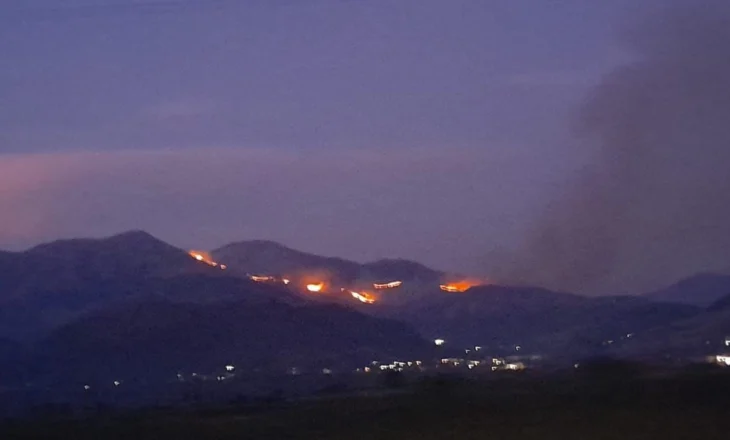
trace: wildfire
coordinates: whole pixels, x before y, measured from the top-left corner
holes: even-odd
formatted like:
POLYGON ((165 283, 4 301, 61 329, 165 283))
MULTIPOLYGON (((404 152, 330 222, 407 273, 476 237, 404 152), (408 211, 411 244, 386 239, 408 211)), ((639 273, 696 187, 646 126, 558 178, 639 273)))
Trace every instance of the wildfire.
POLYGON ((349 291, 352 296, 352 297, 362 302, 367 304, 371 304, 375 303, 376 300, 372 295, 365 292, 361 292, 349 291))
POLYGON ((394 281, 382 284, 374 283, 373 286, 375 289, 387 289, 399 287, 402 283, 402 281, 394 281))
POLYGON ((325 285, 323 282, 319 282, 321 283, 317 283, 307 284, 306 289, 311 292, 320 292, 324 289, 325 285))
POLYGON ((283 284, 288 285, 290 282, 290 280, 286 278, 283 278, 282 280, 283 284))
POLYGON ((264 276, 250 275, 250 279, 257 282, 269 282, 274 281, 274 277, 270 276, 264 276))
POLYGON ((203 251, 191 250, 188 253, 191 257, 198 261, 205 263, 213 267, 218 267, 224 271, 228 266, 221 264, 220 265, 214 261, 209 253, 203 251))
POLYGON ((443 291, 453 293, 459 293, 464 292, 470 288, 479 284, 478 282, 466 280, 463 280, 458 282, 445 284, 440 285, 440 289, 443 291))

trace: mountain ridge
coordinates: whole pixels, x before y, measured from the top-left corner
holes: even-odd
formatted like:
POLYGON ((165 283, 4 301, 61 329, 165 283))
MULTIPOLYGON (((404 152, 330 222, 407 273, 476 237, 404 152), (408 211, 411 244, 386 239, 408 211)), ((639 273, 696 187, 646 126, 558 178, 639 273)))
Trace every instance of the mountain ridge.
POLYGON ((327 278, 339 284, 355 284, 359 279, 371 282, 388 282, 396 280, 406 280, 438 283, 446 273, 428 267, 418 262, 400 258, 384 258, 364 263, 337 257, 323 256, 294 249, 277 242, 268 240, 245 240, 231 243, 212 250, 211 254, 215 259, 225 263, 232 270, 240 274, 274 275, 291 277, 299 275, 316 274, 321 277, 327 278))
POLYGON ((641 295, 648 298, 659 301, 683 303, 703 307, 707 307, 725 295, 730 295, 730 275, 707 272, 693 275, 682 279, 669 286, 641 295))
MULTIPOLYGON (((656 295, 593 298, 576 294, 526 286, 476 285, 463 292, 443 292, 438 284, 454 276, 431 269, 417 262, 401 259, 384 259, 362 264, 335 257, 324 257, 295 250, 272 241, 257 240, 232 243, 211 252, 218 265, 202 260, 143 231, 129 231, 100 239, 61 240, 40 245, 19 253, 0 252, 0 286, 5 288, 0 305, 0 337, 19 336, 38 338, 87 316, 141 302, 157 304, 161 301, 186 304, 208 310, 224 302, 244 304, 266 315, 265 305, 272 303, 274 308, 305 307, 345 306, 347 316, 352 311, 369 319, 391 319, 415 329, 426 339, 445 338, 452 344, 468 346, 477 344, 501 350, 521 345, 526 350, 550 353, 604 353, 606 342, 680 322, 697 328, 708 311, 692 305, 659 301, 656 295), (285 284, 282 278, 255 281, 249 275, 287 275, 291 272, 320 275, 331 285, 331 292, 309 292, 302 283, 285 284), (375 304, 360 303, 350 290, 375 289, 374 282, 391 282, 396 278, 403 283, 395 288, 370 291, 380 296, 375 304)), ((724 279, 700 274, 674 284, 684 289, 706 279, 724 279)), ((714 308, 726 308, 725 300, 720 298, 714 308)), ((335 315, 343 309, 333 308, 335 315)))

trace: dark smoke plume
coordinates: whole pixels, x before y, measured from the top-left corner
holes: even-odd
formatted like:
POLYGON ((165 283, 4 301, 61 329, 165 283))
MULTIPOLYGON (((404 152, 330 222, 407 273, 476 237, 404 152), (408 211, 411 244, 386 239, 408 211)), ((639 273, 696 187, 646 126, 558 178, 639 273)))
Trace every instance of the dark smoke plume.
POLYGON ((689 6, 669 10, 652 16, 626 33, 625 39, 636 60, 608 75, 588 97, 577 118, 577 132, 585 145, 598 145, 596 165, 579 178, 566 197, 550 206, 506 275, 511 282, 532 283, 585 293, 634 293, 656 288, 699 271, 728 271, 730 267, 730 1, 698 1, 689 6))

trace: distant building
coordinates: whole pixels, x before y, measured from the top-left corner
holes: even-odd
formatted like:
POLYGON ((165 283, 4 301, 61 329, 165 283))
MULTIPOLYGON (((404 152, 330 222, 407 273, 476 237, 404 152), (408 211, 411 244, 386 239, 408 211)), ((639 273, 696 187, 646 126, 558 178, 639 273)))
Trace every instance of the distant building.
POLYGON ((491 371, 505 370, 510 371, 517 371, 524 370, 526 367, 524 363, 520 362, 506 362, 502 359, 493 359, 492 361, 491 371))
POLYGON ((518 363, 509 363, 504 366, 505 369, 508 370, 516 371, 523 370, 525 369, 525 365, 521 362, 516 362, 518 363))
POLYGON ((464 359, 458 358, 444 358, 442 359, 441 360, 441 364, 449 365, 454 366, 458 366, 464 362, 464 359))

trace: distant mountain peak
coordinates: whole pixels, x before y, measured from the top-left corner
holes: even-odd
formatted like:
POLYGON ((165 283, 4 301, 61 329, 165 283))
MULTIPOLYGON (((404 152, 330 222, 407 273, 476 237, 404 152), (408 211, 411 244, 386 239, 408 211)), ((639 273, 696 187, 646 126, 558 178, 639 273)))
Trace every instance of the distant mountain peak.
POLYGON ((680 280, 668 287, 652 292, 645 294, 646 297, 656 301, 661 301, 681 303, 704 307, 708 306, 723 297, 730 294, 730 275, 725 275, 717 273, 702 272, 680 280))
POLYGON ((420 263, 402 258, 385 258, 363 264, 338 257, 328 257, 300 251, 270 240, 249 240, 232 243, 210 252, 218 260, 223 261, 234 270, 251 273, 270 274, 298 274, 312 272, 345 282, 353 282, 359 279, 376 280, 376 282, 398 280, 418 280, 426 282, 437 283, 443 274, 420 263))
POLYGON ((428 267, 421 263, 401 258, 384 258, 364 264, 362 268, 372 276, 379 278, 391 278, 393 277, 415 279, 420 279, 436 283, 441 277, 443 273, 428 267))
POLYGON ((59 245, 77 243, 97 243, 121 241, 130 242, 151 242, 166 243, 143 230, 131 230, 104 237, 92 238, 76 238, 60 239, 40 244, 27 250, 32 251, 38 249, 42 249, 48 247, 54 247, 59 245))
POLYGON ((404 258, 392 257, 388 258, 381 258, 367 263, 365 264, 372 265, 412 265, 414 266, 427 267, 421 263, 410 260, 404 258))
POLYGON ((675 283, 675 285, 685 285, 694 284, 700 282, 723 280, 730 279, 730 275, 726 275, 717 273, 709 272, 701 272, 683 279, 675 283))
POLYGON ((147 240, 162 241, 146 231, 142 230, 130 230, 123 232, 107 237, 108 240, 147 240))
POLYGON ((254 240, 243 240, 234 242, 223 246, 216 251, 219 251, 229 249, 247 249, 262 252, 267 251, 295 253, 305 253, 284 245, 284 244, 272 240, 256 239, 254 240))
POLYGON ((131 230, 98 240, 103 243, 109 243, 122 244, 125 246, 133 248, 136 247, 152 249, 156 248, 173 249, 180 249, 162 240, 143 230, 131 230))

